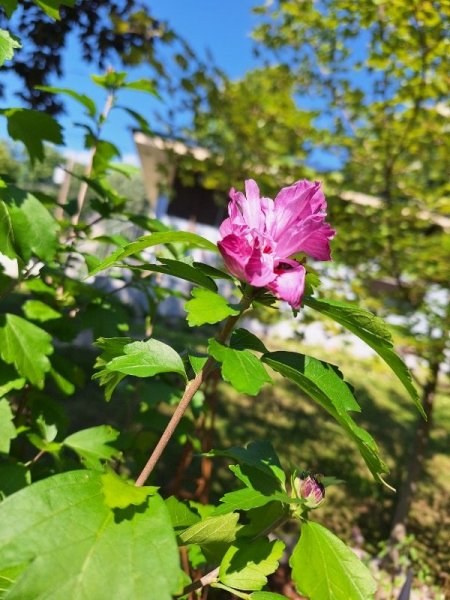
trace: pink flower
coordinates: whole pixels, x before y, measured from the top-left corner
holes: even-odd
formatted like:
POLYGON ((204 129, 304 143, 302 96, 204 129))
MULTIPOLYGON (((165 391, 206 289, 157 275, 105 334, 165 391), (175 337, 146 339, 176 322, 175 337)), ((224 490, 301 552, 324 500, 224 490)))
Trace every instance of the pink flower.
POLYGON ((245 194, 230 189, 229 217, 219 226, 222 240, 217 243, 228 270, 236 277, 256 287, 266 287, 277 297, 288 302, 294 309, 299 307, 303 296, 306 272, 305 267, 289 257, 300 252, 319 260, 331 260, 329 240, 334 236, 335 232, 325 221, 327 204, 319 182, 299 181, 288 187, 281 189, 274 201, 269 198, 261 198, 258 186, 254 180, 246 180, 245 185, 245 194))

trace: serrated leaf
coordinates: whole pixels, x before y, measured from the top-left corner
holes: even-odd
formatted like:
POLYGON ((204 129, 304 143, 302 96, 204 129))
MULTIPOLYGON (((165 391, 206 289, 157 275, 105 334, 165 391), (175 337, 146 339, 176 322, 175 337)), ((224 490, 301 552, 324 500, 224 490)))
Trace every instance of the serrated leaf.
POLYGON ((159 373, 172 372, 178 373, 186 379, 186 374, 183 362, 179 354, 169 346, 155 339, 150 339, 146 341, 137 341, 124 346, 122 356, 117 356, 105 365, 105 370, 113 372, 119 372, 126 375, 131 375, 139 377, 151 377, 159 373))
POLYGON ((63 445, 75 451, 83 461, 87 468, 95 470, 103 470, 102 460, 109 460, 120 456, 120 451, 110 444, 116 441, 119 436, 119 432, 111 427, 106 425, 102 425, 78 431, 68 437, 63 441, 63 445))
POLYGON ((302 354, 290 352, 275 352, 266 354, 261 358, 264 362, 300 387, 305 393, 320 405, 338 422, 349 437, 355 441, 364 460, 375 478, 379 481, 383 482, 381 475, 388 472, 388 468, 379 455, 379 451, 374 439, 354 422, 348 411, 360 410, 358 405, 350 389, 344 381, 340 372, 335 366, 302 354))
POLYGON ((199 326, 207 323, 212 324, 219 322, 229 316, 235 316, 239 314, 239 311, 228 304, 224 298, 218 294, 206 289, 192 289, 192 299, 185 304, 185 309, 188 314, 187 318, 189 326, 199 326))
POLYGON ((1 361, 0 362, 0 397, 6 395, 9 391, 13 390, 19 390, 23 388, 26 382, 25 378, 18 375, 14 367, 1 361))
MULTIPOLYGON (((29 192, 23 191, 13 186, 0 189, 0 198, 4 201, 2 209, 8 212, 3 214, 3 227, 9 228, 8 237, 9 241, 8 246, 26 263, 33 255, 45 261, 52 260, 57 250, 59 225, 49 212, 37 198, 29 192)), ((15 257, 8 253, 8 248, 4 248, 6 256, 15 257)))
POLYGON ((301 536, 290 559, 290 564, 292 568, 292 577, 299 592, 312 600, 370 600, 375 595, 376 585, 369 571, 350 549, 338 538, 325 528, 317 523, 308 521, 302 524, 301 536))
POLYGON ((280 494, 278 495, 265 495, 256 489, 247 487, 236 491, 227 493, 222 497, 220 499, 221 504, 216 509, 213 514, 216 516, 221 515, 240 510, 247 511, 269 504, 271 502, 284 500, 289 501, 287 494, 285 498, 280 494))
POLYGON ((247 349, 262 353, 267 353, 268 351, 264 344, 258 337, 247 330, 242 328, 237 328, 233 333, 230 339, 230 347, 239 350, 247 349))
POLYGON ((174 496, 171 496, 164 501, 169 512, 172 524, 176 532, 184 530, 202 520, 198 512, 190 506, 188 502, 179 500, 174 496))
POLYGON ((213 292, 217 291, 217 287, 213 280, 191 265, 184 262, 170 259, 162 259, 161 257, 160 262, 163 264, 151 264, 147 263, 133 267, 141 270, 161 273, 185 280, 212 291, 213 292))
POLYGON ((96 113, 96 106, 94 101, 90 97, 85 94, 79 93, 74 90, 67 88, 47 86, 35 86, 36 89, 50 93, 57 94, 61 94, 66 95, 74 99, 81 104, 87 109, 89 116, 95 117, 96 113))
POLYGON ((267 582, 267 577, 277 569, 279 560, 283 553, 284 547, 284 543, 279 540, 270 541, 266 538, 262 538, 251 541, 250 545, 247 539, 235 542, 228 550, 222 560, 219 572, 219 581, 228 586, 241 590, 260 590, 267 582))
POLYGON ((148 497, 155 494, 159 489, 154 486, 144 486, 138 487, 132 482, 128 482, 120 477, 112 471, 110 471, 101 476, 104 499, 107 506, 113 509, 125 509, 131 505, 138 506, 144 503, 148 497))
POLYGON ((32 163, 36 160, 43 162, 44 158, 44 146, 43 142, 46 141, 59 145, 63 144, 62 128, 57 121, 47 114, 33 109, 18 108, 0 109, 0 114, 6 117, 8 122, 8 132, 12 139, 24 143, 32 163))
POLYGON ((133 342, 132 338, 99 338, 94 345, 102 349, 102 354, 98 356, 93 368, 99 371, 92 376, 92 380, 99 380, 99 384, 105 387, 105 399, 109 401, 115 388, 126 375, 121 373, 108 371, 104 368, 112 359, 123 354, 125 346, 133 342))
POLYGON ((0 321, 0 355, 7 364, 13 364, 19 374, 41 389, 43 388, 45 375, 50 369, 51 365, 47 356, 53 353, 52 338, 48 333, 35 325, 16 315, 6 314, 0 321))
MULTIPOLYGON (((251 442, 245 447, 233 447, 223 450, 212 450, 205 454, 205 456, 212 457, 222 456, 238 461, 241 465, 246 465, 260 470, 264 473, 277 480, 284 486, 286 478, 285 474, 282 468, 278 457, 271 443, 267 441, 259 441, 255 442, 251 442)), ((241 475, 239 478, 245 482, 241 475)))
POLYGON ((23 305, 22 309, 25 315, 28 319, 43 322, 60 318, 62 317, 61 313, 60 313, 40 300, 35 300, 31 299, 26 301, 23 305))
POLYGON ((0 504, 0 571, 22 564, 22 571, 8 592, 10 600, 61 598, 66 600, 122 598, 137 600, 170 600, 177 592, 180 572, 178 550, 167 510, 161 497, 157 495, 148 498, 144 507, 130 506, 126 509, 111 510, 104 501, 102 477, 100 473, 83 470, 65 473, 42 480, 9 497, 0 504))
POLYGON ((303 303, 333 319, 356 335, 366 343, 381 357, 397 376, 409 394, 418 409, 425 418, 425 414, 409 370, 400 357, 394 350, 391 334, 383 320, 369 312, 352 305, 330 300, 325 300, 308 297, 303 299, 303 303))
POLYGON ((21 48, 22 46, 18 39, 13 36, 7 30, 0 29, 0 67, 8 60, 12 59, 14 55, 14 50, 21 48))
POLYGON ((222 364, 221 370, 223 379, 228 382, 239 392, 254 395, 258 394, 265 383, 271 383, 272 381, 260 360, 251 352, 247 350, 236 350, 223 345, 211 338, 208 349, 210 355, 222 364))
POLYGON ((0 452, 8 454, 10 450, 10 441, 18 436, 13 422, 14 416, 11 410, 9 403, 6 399, 0 399, 0 452))
POLYGON ((187 232, 167 231, 163 231, 144 236, 113 253, 110 257, 103 261, 97 268, 90 272, 90 276, 94 275, 103 270, 114 265, 118 261, 132 255, 137 254, 147 248, 162 244, 183 243, 190 247, 200 248, 214 252, 218 252, 217 246, 204 238, 196 234, 187 232))

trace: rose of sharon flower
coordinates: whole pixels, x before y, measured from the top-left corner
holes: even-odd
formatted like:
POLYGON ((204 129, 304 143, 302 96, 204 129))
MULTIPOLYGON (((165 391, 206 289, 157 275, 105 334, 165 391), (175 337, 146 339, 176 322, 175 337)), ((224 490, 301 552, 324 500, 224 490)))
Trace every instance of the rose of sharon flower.
POLYGON ((298 497, 304 499, 308 508, 317 508, 323 501, 325 497, 325 488, 316 477, 305 473, 296 478, 294 482, 294 486, 298 497))
POLYGON ((261 198, 259 188, 254 180, 246 180, 245 185, 245 194, 230 189, 229 217, 220 226, 221 241, 217 243, 228 270, 236 277, 256 287, 265 287, 277 297, 288 302, 294 308, 299 308, 304 291, 306 269, 290 256, 302 252, 316 259, 325 261, 331 259, 329 241, 336 233, 325 220, 327 204, 319 182, 299 181, 288 187, 281 189, 274 201, 269 198, 261 198))

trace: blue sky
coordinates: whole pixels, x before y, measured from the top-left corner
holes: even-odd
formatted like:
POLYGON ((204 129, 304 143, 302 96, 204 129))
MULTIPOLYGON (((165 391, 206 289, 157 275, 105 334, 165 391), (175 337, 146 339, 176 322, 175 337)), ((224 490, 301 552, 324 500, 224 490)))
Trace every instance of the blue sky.
MULTIPOLYGON (((211 50, 217 64, 232 78, 239 78, 249 69, 257 64, 252 56, 252 42, 249 35, 257 20, 251 13, 252 6, 259 5, 258 0, 151 0, 148 4, 154 17, 168 22, 171 28, 184 37, 197 53, 204 56, 207 49, 211 50)), ((94 85, 89 78, 93 69, 79 60, 80 53, 77 40, 73 36, 64 54, 64 78, 51 81, 53 86, 68 87, 92 96, 101 109, 104 102, 104 95, 101 89, 94 85)), ((125 156, 134 153, 134 146, 129 128, 132 122, 121 110, 112 115, 111 124, 105 131, 105 136, 112 140, 125 156)), ((67 114, 60 119, 64 127, 66 147, 79 151, 83 149, 83 129, 73 127, 72 123, 83 120, 83 112, 73 100, 66 100, 67 114)), ((158 101, 138 92, 123 92, 119 98, 120 103, 140 112, 152 123, 152 113, 154 109, 164 111, 164 106, 158 101)), ((3 106, 18 106, 20 101, 12 95, 21 83, 13 76, 8 74, 5 78, 7 85, 7 96, 3 102, 3 106)), ((135 79, 151 75, 149 67, 143 66, 132 70, 129 77, 135 79)), ((6 137, 5 122, 0 122, 0 137, 6 137)), ((119 61, 113 67, 120 69, 119 61)))

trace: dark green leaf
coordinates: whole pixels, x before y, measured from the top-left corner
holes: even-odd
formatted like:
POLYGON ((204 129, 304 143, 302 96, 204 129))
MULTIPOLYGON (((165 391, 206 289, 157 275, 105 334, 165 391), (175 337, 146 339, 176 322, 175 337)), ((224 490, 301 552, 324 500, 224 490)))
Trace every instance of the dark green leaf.
POLYGON ((246 349, 251 350, 262 353, 267 353, 268 351, 263 342, 256 336, 250 332, 243 328, 239 328, 234 331, 230 339, 230 345, 233 349, 240 350, 246 349))
POLYGON ((16 370, 10 365, 0 361, 0 397, 6 395, 9 391, 14 390, 19 390, 23 388, 26 382, 25 378, 18 375, 16 370))
POLYGON ((223 345, 212 338, 209 342, 208 351, 213 358, 222 363, 222 376, 224 380, 228 382, 239 392, 254 395, 258 394, 263 385, 272 381, 260 360, 251 352, 247 350, 236 350, 223 345))
POLYGON ((222 560, 219 572, 219 580, 226 585, 241 590, 260 590, 267 582, 267 576, 276 570, 284 549, 284 543, 279 540, 270 541, 266 538, 261 538, 253 541, 249 544, 247 540, 239 540, 230 546, 222 560))
POLYGON ((301 536, 289 561, 292 568, 292 576, 298 591, 312 600, 369 600, 374 597, 376 585, 368 570, 350 549, 338 538, 325 528, 315 522, 303 522, 301 530, 301 536))
POLYGON ((116 251, 107 259, 102 262, 90 275, 94 275, 103 270, 114 265, 118 261, 132 255, 137 254, 147 248, 162 244, 183 243, 190 247, 202 248, 214 252, 218 252, 217 246, 204 238, 196 234, 187 232, 167 231, 163 231, 144 236, 129 244, 124 248, 116 251))
POLYGON ((35 4, 39 6, 48 16, 56 20, 60 19, 59 9, 61 5, 73 7, 76 0, 33 0, 35 4))
POLYGON ((344 381, 337 367, 310 357, 291 352, 276 352, 263 355, 262 360, 275 370, 295 383, 309 396, 321 405, 343 428, 349 437, 355 441, 363 458, 371 472, 378 481, 383 481, 381 475, 388 472, 388 468, 380 458, 379 451, 375 442, 368 432, 357 426, 347 411, 359 410, 359 406, 354 398, 350 389, 344 381))
POLYGON ((6 117, 8 122, 8 132, 12 139, 23 142, 27 150, 32 164, 36 159, 42 162, 44 159, 44 146, 42 142, 47 141, 58 145, 63 144, 62 128, 57 121, 47 114, 36 110, 21 108, 0 109, 0 114, 6 117))
POLYGON ((0 322, 0 355, 6 363, 14 365, 20 375, 26 378, 33 384, 42 389, 44 383, 45 373, 49 371, 51 367, 48 357, 53 351, 50 335, 42 329, 20 317, 12 314, 6 314, 0 322))
POLYGON ((303 298, 303 303, 333 319, 348 329, 363 340, 384 360, 397 376, 415 403, 420 412, 425 416, 417 391, 413 383, 410 372, 402 360, 394 351, 391 334, 383 320, 367 311, 355 306, 335 301, 312 298, 303 298))
POLYGON ((67 88, 56 87, 46 86, 36 86, 36 89, 55 94, 63 94, 69 96, 74 99, 81 104, 87 109, 89 116, 95 117, 96 113, 96 106, 94 101, 88 96, 84 94, 76 92, 77 91, 67 88))
POLYGON ((137 600, 170 600, 179 590, 180 572, 178 550, 167 510, 161 497, 157 495, 149 497, 144 505, 113 510, 105 503, 104 484, 101 473, 85 471, 75 471, 54 476, 40 481, 9 497, 0 504, 0 572, 21 564, 21 572, 7 594, 11 600, 45 598, 62 598, 66 600, 122 598, 137 600))
POLYGON ((212 266, 201 262, 197 262, 193 261, 193 266, 200 270, 206 275, 214 279, 227 279, 233 282, 233 277, 227 273, 212 266))
POLYGON ((160 259, 161 264, 152 264, 146 263, 133 268, 137 268, 140 270, 158 272, 173 276, 191 282, 214 292, 217 291, 217 287, 213 280, 194 267, 184 262, 170 259, 160 259))
POLYGON ((235 460, 241 464, 256 468, 260 470, 264 473, 278 480, 283 486, 286 479, 285 473, 282 468, 278 457, 271 443, 266 441, 250 442, 245 448, 237 447, 233 447, 223 450, 212 450, 204 456, 216 457, 220 456, 229 458, 235 460))
MULTIPOLYGON (((31 483, 31 477, 30 472, 26 465, 19 463, 4 463, 0 465, 0 498, 3 496, 7 496, 16 492, 25 487, 31 483)), ((0 589, 2 586, 1 577, 0 580, 0 589)))
POLYGON ((0 4, 4 9, 8 18, 10 18, 13 13, 16 9, 18 5, 18 0, 1 0, 0 4))

